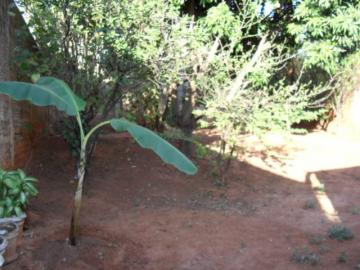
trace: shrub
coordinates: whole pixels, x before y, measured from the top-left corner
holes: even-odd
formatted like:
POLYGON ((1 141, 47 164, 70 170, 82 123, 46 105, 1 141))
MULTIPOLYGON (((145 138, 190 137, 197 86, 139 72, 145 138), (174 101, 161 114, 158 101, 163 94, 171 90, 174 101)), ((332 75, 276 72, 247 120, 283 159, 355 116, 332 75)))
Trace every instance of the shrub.
POLYGON ((331 227, 328 231, 328 236, 333 239, 337 239, 338 241, 349 240, 353 239, 354 237, 354 235, 352 231, 344 225, 340 224, 341 225, 335 225, 331 227))

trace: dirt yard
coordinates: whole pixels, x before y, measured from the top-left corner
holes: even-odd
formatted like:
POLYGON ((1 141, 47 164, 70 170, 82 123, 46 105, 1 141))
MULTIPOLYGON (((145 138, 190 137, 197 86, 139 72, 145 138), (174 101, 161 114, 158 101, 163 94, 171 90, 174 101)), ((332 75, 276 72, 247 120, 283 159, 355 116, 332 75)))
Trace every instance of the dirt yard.
POLYGON ((139 148, 127 137, 109 134, 101 138, 89 171, 83 203, 81 223, 81 239, 77 247, 70 247, 67 242, 73 195, 76 183, 73 179, 75 163, 63 141, 58 138, 48 138, 44 146, 36 148, 27 172, 39 178, 40 195, 30 203, 30 219, 18 260, 7 266, 5 270, 61 270, 65 269, 94 270, 106 269, 123 270, 234 270, 351 269, 360 269, 360 147, 360 143, 346 141, 327 133, 314 133, 304 136, 281 138, 275 135, 266 137, 268 147, 264 147, 253 138, 244 138, 244 142, 252 146, 251 153, 240 157, 230 168, 227 187, 219 187, 214 184, 210 175, 212 168, 205 159, 196 161, 200 168, 199 174, 193 177, 185 176, 168 165, 164 165, 150 152, 139 148), (343 224, 354 233, 354 240, 338 241, 327 236, 328 230, 336 224, 343 224))

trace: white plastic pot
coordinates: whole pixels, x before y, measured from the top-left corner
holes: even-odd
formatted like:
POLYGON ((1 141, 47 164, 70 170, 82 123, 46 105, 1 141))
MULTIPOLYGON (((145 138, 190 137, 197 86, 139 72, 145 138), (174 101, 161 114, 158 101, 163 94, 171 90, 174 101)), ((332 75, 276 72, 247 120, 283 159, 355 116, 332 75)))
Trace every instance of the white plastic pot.
POLYGON ((23 237, 23 233, 24 223, 27 216, 24 212, 19 216, 15 216, 4 218, 0 218, 0 224, 12 222, 12 223, 16 223, 18 227, 19 233, 18 231, 17 244, 18 247, 21 243, 23 237))
POLYGON ((5 237, 1 237, 0 235, 0 269, 2 269, 2 267, 4 264, 5 263, 4 254, 7 247, 8 243, 5 237))
POLYGON ((17 224, 12 222, 7 222, 9 223, 0 223, 0 236, 6 239, 8 243, 4 254, 5 264, 9 263, 13 261, 17 258, 17 240, 19 229, 17 224))

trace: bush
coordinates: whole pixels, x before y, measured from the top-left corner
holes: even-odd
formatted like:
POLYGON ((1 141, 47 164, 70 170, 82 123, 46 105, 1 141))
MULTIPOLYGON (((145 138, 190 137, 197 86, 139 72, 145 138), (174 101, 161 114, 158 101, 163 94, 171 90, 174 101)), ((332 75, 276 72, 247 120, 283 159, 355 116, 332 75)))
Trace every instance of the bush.
POLYGON ((333 239, 337 239, 338 241, 349 240, 353 239, 354 237, 354 235, 352 231, 344 225, 340 224, 341 225, 335 225, 331 227, 328 231, 328 236, 333 239))

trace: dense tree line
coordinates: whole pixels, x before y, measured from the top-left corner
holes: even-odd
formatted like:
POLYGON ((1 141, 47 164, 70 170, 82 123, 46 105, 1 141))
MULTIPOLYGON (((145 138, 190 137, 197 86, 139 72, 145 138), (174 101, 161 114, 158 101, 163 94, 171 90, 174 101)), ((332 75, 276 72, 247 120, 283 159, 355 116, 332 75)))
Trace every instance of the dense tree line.
MULTIPOLYGON (((85 126, 92 122, 104 119, 110 114, 120 114, 175 138, 181 139, 183 150, 189 151, 194 129, 205 126, 215 127, 220 131, 223 143, 231 152, 235 149, 238 135, 245 133, 259 133, 270 130, 304 132, 296 126, 299 122, 319 119, 328 108, 329 101, 337 91, 333 91, 334 81, 349 59, 358 54, 360 37, 360 1, 270 0, 259 1, 253 0, 187 0, 174 0, 168 1, 146 0, 19 0, 18 3, 26 13, 39 50, 35 53, 22 48, 17 48, 18 54, 17 64, 30 79, 31 74, 52 75, 65 80, 81 96, 89 103, 84 115, 85 126)), ((65 137, 76 151, 77 145, 76 127, 71 119, 65 121, 65 137)))

